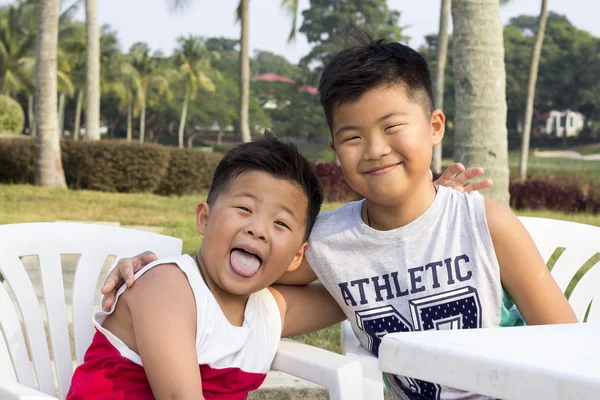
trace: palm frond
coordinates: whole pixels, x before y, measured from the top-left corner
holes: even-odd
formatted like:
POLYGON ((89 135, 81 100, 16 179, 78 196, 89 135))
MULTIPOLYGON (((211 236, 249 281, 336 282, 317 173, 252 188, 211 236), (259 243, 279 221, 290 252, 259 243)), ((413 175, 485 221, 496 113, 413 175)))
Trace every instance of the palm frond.
POLYGON ((235 21, 236 23, 241 22, 242 18, 242 1, 240 0, 240 1, 237 8, 236 7, 235 17, 235 21))
POLYGON ((199 72, 198 77, 198 85, 204 90, 211 93, 215 91, 216 87, 213 81, 208 75, 203 72, 199 72))
POLYGON ((61 25, 71 20, 74 16, 84 4, 84 0, 77 0, 72 4, 70 5, 61 12, 59 19, 59 25, 61 25))
POLYGON ((74 87, 73 83, 67 74, 64 73, 60 71, 57 71, 57 85, 58 91, 65 94, 70 97, 71 96, 73 96, 74 92, 74 87))
POLYGON ((288 37, 288 42, 292 42, 295 41, 297 29, 298 20, 299 4, 299 0, 281 0, 281 7, 288 11, 292 18, 292 24, 290 33, 288 37))
POLYGON ((175 12, 179 12, 184 10, 188 7, 191 2, 191 0, 167 0, 167 4, 170 12, 172 13, 175 12))

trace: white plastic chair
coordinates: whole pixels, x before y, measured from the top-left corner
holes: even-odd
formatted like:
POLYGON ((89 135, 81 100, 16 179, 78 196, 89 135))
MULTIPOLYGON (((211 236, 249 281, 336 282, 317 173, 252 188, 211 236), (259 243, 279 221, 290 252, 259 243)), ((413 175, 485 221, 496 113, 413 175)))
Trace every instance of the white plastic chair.
MULTIPOLYGON (((59 398, 64 399, 69 388, 73 372, 73 358, 70 347, 67 315, 62 273, 61 254, 80 254, 74 277, 72 306, 75 355, 76 365, 80 364, 93 336, 92 316, 94 305, 99 306, 99 294, 95 291, 102 268, 108 256, 129 257, 150 249, 160 257, 180 255, 182 250, 182 240, 162 235, 124 228, 78 223, 28 223, 22 224, 0 225, 0 272, 5 278, 15 298, 23 320, 22 327, 15 307, 3 284, 0 284, 0 331, 4 334, 0 338, 0 399, 53 399, 57 395, 44 324, 37 296, 20 257, 38 255, 54 364, 59 398), (27 344, 32 356, 28 356, 27 344)), ((340 355, 293 341, 283 341, 274 363, 275 368, 328 388, 332 399, 362 399, 362 373, 359 363, 340 355)))
MULTIPOLYGON (((559 249, 566 249, 551 266, 551 273, 561 289, 566 295, 580 322, 600 322, 600 261, 590 266, 588 262, 600 252, 600 227, 560 220, 529 217, 518 217, 532 237, 546 264, 559 249), (566 292, 572 282, 576 284, 572 291, 566 292), (596 296, 597 301, 593 302, 596 296)), ((362 347, 353 331, 350 323, 346 319, 341 326, 342 354, 360 362, 363 370, 365 391, 369 394, 369 399, 383 399, 383 381, 377 358, 362 347)))

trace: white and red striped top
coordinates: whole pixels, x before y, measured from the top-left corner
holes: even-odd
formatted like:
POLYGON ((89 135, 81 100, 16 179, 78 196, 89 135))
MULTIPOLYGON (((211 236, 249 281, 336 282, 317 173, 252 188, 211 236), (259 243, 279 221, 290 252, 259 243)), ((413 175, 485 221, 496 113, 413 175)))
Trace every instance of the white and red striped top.
MULTIPOLYGON (((156 265, 170 263, 177 264, 186 275, 195 296, 197 315, 196 349, 203 390, 204 399, 223 399, 230 400, 245 399, 249 391, 257 389, 263 382, 277 349, 282 329, 280 312, 276 302, 268 288, 253 294, 248 298, 242 327, 231 325, 203 280, 193 259, 186 255, 168 258, 151 263, 135 274, 135 279, 156 265)), ((118 292, 115 303, 109 312, 100 311, 94 314, 93 321, 97 331, 81 365, 76 369, 67 399, 154 399, 145 373, 140 356, 127 347, 121 340, 102 327, 104 321, 113 311, 121 294, 127 289, 124 285, 118 292)))

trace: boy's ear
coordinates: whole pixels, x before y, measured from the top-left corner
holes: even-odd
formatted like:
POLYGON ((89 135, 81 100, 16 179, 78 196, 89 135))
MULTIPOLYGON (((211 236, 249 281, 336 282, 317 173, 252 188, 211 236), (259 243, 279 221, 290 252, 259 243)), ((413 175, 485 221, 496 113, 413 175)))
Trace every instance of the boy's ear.
POLYGON ((209 212, 209 205, 205 202, 200 202, 196 207, 196 225, 197 231, 200 235, 204 235, 206 228, 208 220, 209 212))
POLYGON ((308 242, 305 242, 298 251, 286 271, 287 272, 292 272, 299 268, 302 263, 304 256, 305 251, 308 246, 308 242))
POLYGON ((334 141, 332 140, 329 141, 329 146, 331 150, 335 152, 336 151, 334 141))
POLYGON ((444 136, 445 130, 445 116, 441 110, 436 110, 432 113, 431 120, 432 147, 441 143, 444 136))

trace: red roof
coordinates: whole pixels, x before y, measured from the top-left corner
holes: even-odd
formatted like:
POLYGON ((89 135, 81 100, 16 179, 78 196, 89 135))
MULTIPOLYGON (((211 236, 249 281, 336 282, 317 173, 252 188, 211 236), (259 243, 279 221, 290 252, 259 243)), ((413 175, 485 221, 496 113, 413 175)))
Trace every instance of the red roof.
MULTIPOLYGON (((273 73, 266 73, 255 77, 251 80, 256 81, 277 82, 281 82, 293 84, 296 84, 296 81, 290 78, 273 73)), ((312 86, 304 84, 299 89, 299 91, 315 95, 318 93, 318 89, 312 86)))
POLYGON ((318 92, 318 88, 308 85, 304 84, 306 85, 302 85, 299 89, 299 91, 308 93, 314 95, 316 95, 318 92))
POLYGON ((267 73, 253 78, 252 80, 254 81, 258 81, 258 80, 262 81, 273 82, 282 82, 294 84, 296 83, 296 81, 290 78, 285 77, 274 73, 267 73))

